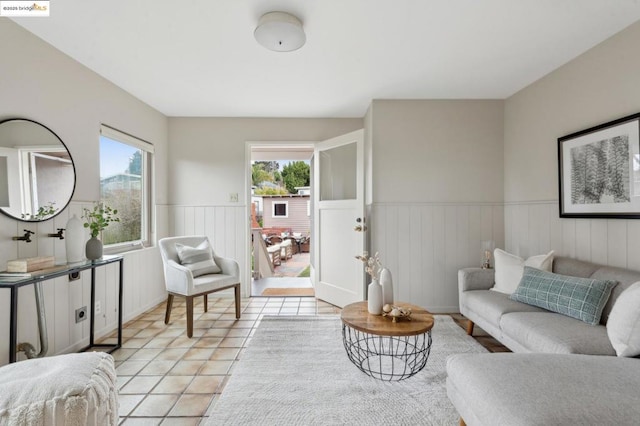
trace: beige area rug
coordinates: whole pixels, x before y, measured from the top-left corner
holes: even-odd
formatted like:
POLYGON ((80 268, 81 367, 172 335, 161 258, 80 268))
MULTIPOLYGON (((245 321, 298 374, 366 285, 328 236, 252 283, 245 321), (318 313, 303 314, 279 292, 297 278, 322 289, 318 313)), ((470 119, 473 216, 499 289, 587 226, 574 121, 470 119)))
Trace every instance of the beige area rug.
POLYGON ((315 296, 314 288, 266 288, 261 295, 264 296, 270 296, 274 297, 281 296, 296 296, 300 297, 315 296))
POLYGON ((466 352, 487 352, 484 348, 468 335, 448 316, 437 316, 432 335, 433 343, 426 367, 411 378, 398 382, 384 382, 367 376, 348 360, 342 341, 340 317, 333 316, 283 317, 265 316, 246 350, 243 354, 222 394, 210 412, 207 425, 443 425, 458 425, 458 414, 446 395, 446 360, 449 355, 466 352))

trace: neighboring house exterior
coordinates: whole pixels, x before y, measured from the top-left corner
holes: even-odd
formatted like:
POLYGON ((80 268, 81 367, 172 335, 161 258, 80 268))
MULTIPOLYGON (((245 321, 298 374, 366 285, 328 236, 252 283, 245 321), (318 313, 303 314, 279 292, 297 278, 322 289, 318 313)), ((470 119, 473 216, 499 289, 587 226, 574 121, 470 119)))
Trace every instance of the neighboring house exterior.
POLYGON ((302 187, 295 187, 295 190, 296 188, 298 194, 303 195, 310 195, 311 193, 310 186, 304 186, 302 187))
POLYGON ((102 191, 106 191, 123 189, 132 190, 141 190, 141 176, 124 173, 119 173, 114 175, 103 178, 100 181, 102 191))
POLYGON ((310 232, 310 195, 289 194, 291 195, 263 196, 263 227, 267 228, 274 227, 290 228, 292 232, 297 232, 307 234, 310 232))
POLYGON ((261 218, 263 214, 263 200, 262 195, 255 195, 255 191, 257 188, 257 186, 252 186, 251 189, 251 203, 255 205, 255 216, 259 218, 261 218))

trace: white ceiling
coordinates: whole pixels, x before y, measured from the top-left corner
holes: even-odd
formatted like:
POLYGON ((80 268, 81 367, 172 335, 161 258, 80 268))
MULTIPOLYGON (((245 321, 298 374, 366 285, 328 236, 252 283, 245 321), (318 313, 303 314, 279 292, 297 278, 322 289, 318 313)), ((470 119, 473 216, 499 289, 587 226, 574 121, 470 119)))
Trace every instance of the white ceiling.
POLYGON ((372 99, 441 99, 506 98, 595 45, 640 19, 640 0, 254 0, 139 0, 100 2, 81 0, 56 0, 50 2, 51 14, 49 18, 14 18, 17 23, 143 101, 169 116, 278 117, 362 117, 372 99), (303 22, 307 37, 307 44, 295 52, 279 53, 266 50, 253 39, 253 32, 260 15, 270 11, 286 11, 297 15, 303 22))

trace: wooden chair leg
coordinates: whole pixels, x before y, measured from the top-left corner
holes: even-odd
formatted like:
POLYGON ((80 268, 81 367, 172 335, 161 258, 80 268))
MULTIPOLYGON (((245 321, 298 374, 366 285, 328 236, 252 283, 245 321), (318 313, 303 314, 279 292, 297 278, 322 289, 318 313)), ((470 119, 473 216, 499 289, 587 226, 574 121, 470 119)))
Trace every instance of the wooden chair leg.
POLYGON ((472 336, 474 328, 474 323, 470 320, 468 320, 467 329, 466 331, 468 335, 472 336))
POLYGON ((466 425, 465 421, 461 418, 459 420, 459 426, 466 426, 466 425))
POLYGON ((204 297, 204 312, 208 312, 208 295, 206 294, 202 297, 204 297))
POLYGON ((238 284, 234 287, 235 299, 235 308, 236 318, 240 320, 241 314, 241 299, 240 288, 240 284, 238 284))
POLYGON ((187 335, 190 339, 193 335, 193 296, 186 296, 186 309, 187 331, 187 335))
POLYGON ((166 310, 165 317, 165 324, 168 324, 170 320, 170 317, 172 308, 172 304, 174 296, 175 295, 169 294, 168 294, 166 310))

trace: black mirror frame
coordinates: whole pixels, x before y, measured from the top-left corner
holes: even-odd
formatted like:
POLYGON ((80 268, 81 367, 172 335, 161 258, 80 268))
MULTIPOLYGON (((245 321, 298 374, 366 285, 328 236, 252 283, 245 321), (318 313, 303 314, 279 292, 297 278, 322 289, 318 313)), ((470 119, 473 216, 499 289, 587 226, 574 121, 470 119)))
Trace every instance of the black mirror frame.
POLYGON ((2 208, 0 208, 0 212, 9 218, 23 222, 30 223, 35 223, 44 222, 54 218, 67 208, 72 199, 75 192, 77 180, 77 175, 74 161, 70 151, 66 145, 58 135, 47 126, 35 120, 24 118, 17 117, 6 119, 0 121, 0 126, 5 123, 11 121, 26 121, 40 126, 49 131, 62 145, 68 153, 73 167, 74 177, 73 187, 69 198, 63 207, 59 209, 56 213, 43 219, 34 220, 30 220, 13 216, 7 212, 2 208))

